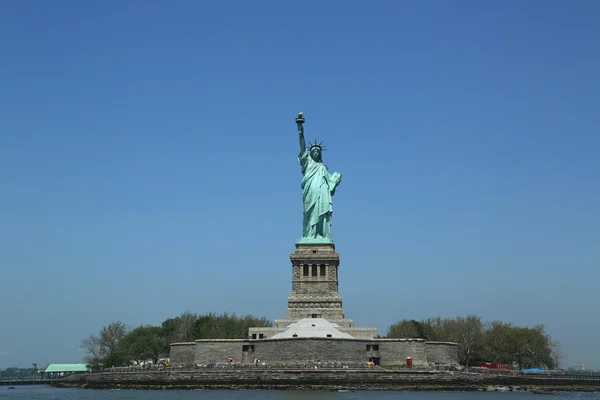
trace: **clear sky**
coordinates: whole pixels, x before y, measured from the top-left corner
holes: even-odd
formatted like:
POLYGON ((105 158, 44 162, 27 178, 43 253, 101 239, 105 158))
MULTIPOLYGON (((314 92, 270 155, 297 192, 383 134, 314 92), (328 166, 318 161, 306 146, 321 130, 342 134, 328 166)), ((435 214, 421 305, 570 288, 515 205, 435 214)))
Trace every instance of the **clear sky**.
POLYGON ((452 317, 469 313, 522 325, 545 324, 552 336, 562 342, 567 362, 600 368, 598 293, 600 281, 600 129, 600 2, 592 0, 422 1, 135 1, 5 1, 0 5, 0 368, 81 361, 80 340, 116 319, 130 325, 157 324, 184 311, 250 314, 272 318, 284 317, 291 286, 290 253, 301 234, 302 209, 295 115, 305 111, 307 137, 324 140, 330 150, 323 154, 330 171, 344 174, 334 198, 333 235, 341 257, 340 288, 346 314, 360 326, 377 326, 383 335, 389 325, 403 318, 452 317))

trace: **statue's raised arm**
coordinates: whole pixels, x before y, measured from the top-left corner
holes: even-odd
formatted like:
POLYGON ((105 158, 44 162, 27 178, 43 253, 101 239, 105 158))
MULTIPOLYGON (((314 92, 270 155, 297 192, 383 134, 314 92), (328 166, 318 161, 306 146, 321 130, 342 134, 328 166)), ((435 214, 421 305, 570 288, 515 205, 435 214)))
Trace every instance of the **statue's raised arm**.
POLYGON ((304 136, 304 131, 303 124, 305 121, 303 117, 303 112, 299 112, 296 120, 298 131, 299 136, 300 148, 299 159, 305 153, 306 149, 306 144, 304 136))

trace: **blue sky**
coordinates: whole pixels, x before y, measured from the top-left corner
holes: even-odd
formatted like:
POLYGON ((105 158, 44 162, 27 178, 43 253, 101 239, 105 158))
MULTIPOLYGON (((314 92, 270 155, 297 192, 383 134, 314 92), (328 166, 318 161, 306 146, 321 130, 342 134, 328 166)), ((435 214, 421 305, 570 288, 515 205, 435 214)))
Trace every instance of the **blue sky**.
POLYGON ((341 257, 340 288, 346 314, 360 326, 377 326, 381 334, 398 319, 477 314, 488 320, 501 320, 529 326, 542 323, 562 343, 568 362, 600 368, 598 297, 599 272, 600 178, 598 111, 600 104, 600 29, 597 22, 600 6, 597 1, 315 1, 293 2, 267 1, 3 1, 0 13, 0 367, 80 361, 79 341, 115 319, 131 325, 155 324, 186 311, 248 314, 283 318, 291 285, 290 253, 301 234, 302 208, 295 113, 305 111, 307 137, 326 141, 329 150, 323 156, 331 172, 342 172, 344 178, 334 197, 333 237, 341 257))

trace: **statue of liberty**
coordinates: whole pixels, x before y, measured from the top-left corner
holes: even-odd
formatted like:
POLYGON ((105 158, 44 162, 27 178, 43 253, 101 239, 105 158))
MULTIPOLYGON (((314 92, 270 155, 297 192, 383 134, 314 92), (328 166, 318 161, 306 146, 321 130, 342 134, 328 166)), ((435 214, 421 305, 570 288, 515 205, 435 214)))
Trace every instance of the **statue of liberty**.
POLYGON ((305 122, 302 111, 296 120, 298 130, 300 145, 299 159, 303 176, 302 184, 304 213, 303 222, 303 237, 296 243, 332 243, 331 234, 332 204, 332 197, 341 181, 341 173, 330 174, 322 159, 322 153, 326 147, 315 140, 308 149, 305 141, 303 123, 305 122))

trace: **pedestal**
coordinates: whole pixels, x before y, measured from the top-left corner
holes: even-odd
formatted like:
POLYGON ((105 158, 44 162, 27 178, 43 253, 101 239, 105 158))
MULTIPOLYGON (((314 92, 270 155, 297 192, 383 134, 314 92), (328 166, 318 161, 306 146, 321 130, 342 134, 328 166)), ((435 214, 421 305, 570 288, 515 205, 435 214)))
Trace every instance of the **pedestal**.
POLYGON ((296 320, 304 318, 324 318, 331 321, 343 319, 342 300, 338 292, 338 279, 339 255, 335 250, 334 243, 297 243, 295 252, 290 255, 292 266, 292 291, 288 299, 288 305, 286 319, 291 320, 296 320))

